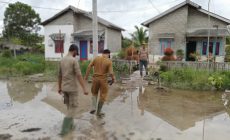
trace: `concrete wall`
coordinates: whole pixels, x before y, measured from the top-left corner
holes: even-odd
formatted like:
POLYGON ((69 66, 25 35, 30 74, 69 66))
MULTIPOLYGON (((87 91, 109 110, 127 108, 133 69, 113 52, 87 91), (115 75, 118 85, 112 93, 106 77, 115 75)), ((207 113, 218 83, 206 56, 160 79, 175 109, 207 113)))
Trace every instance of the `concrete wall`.
POLYGON ((48 60, 59 60, 61 57, 61 53, 55 53, 55 46, 54 42, 49 36, 54 33, 59 33, 59 29, 60 30, 62 31, 60 32, 65 34, 64 43, 64 52, 63 56, 65 56, 67 54, 69 47, 71 43, 72 37, 71 35, 74 29, 73 30, 73 25, 46 25, 48 26, 44 26, 44 31, 45 39, 44 44, 45 42, 45 59, 48 60))
MULTIPOLYGON (((74 23, 73 21, 74 25, 74 31, 83 30, 92 30, 92 21, 91 19, 87 17, 82 15, 83 14, 75 14, 74 19, 74 23)), ((107 27, 106 26, 99 23, 98 24, 98 29, 101 30, 105 30, 107 27)))
MULTIPOLYGON (((189 7, 188 10, 189 11, 188 14, 188 29, 187 29, 188 31, 194 29, 207 29, 208 27, 208 15, 201 12, 191 7, 189 7)), ((210 18, 210 25, 212 29, 213 27, 213 25, 218 25, 220 29, 221 28, 226 28, 227 25, 228 24, 218 19, 211 17, 210 18)))
POLYGON ((122 43, 122 39, 121 32, 118 31, 113 29, 108 28, 106 32, 107 38, 107 42, 104 44, 106 44, 108 49, 110 49, 112 53, 114 53, 118 52, 121 48, 122 43))
POLYGON ((183 49, 184 51, 186 44, 186 38, 185 38, 187 26, 187 20, 188 10, 188 6, 185 6, 153 22, 149 25, 149 47, 151 54, 156 55, 160 55, 161 51, 159 50, 161 49, 159 40, 158 35, 160 33, 173 33, 175 34, 174 41, 172 49, 175 51, 178 49, 183 49))
POLYGON ((49 23, 48 25, 73 25, 74 20, 73 16, 73 12, 71 11, 68 12, 62 15, 58 18, 57 18, 49 23))

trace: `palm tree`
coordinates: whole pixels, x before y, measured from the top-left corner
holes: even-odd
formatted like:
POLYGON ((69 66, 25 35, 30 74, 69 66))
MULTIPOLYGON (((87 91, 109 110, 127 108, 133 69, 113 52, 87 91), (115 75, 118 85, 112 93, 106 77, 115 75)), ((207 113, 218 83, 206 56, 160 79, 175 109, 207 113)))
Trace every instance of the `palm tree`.
POLYGON ((140 28, 137 26, 135 26, 136 31, 135 31, 131 34, 130 34, 132 38, 133 42, 134 40, 134 45, 135 47, 139 47, 142 43, 147 43, 148 42, 148 38, 147 34, 148 30, 143 28, 144 27, 140 27, 140 28))

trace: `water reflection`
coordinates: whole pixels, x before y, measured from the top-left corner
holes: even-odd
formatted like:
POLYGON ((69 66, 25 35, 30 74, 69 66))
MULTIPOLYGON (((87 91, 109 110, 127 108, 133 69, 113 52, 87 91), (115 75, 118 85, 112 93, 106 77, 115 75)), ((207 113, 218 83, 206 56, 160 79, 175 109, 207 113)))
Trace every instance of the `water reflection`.
MULTIPOLYGON (((94 119, 94 117, 87 112, 90 110, 91 97, 79 94, 79 107, 77 113, 75 130, 62 140, 77 139, 93 139, 97 140, 118 139, 147 140, 151 139, 174 140, 195 140, 199 139, 210 140, 228 140, 230 135, 229 102, 230 98, 230 94, 215 93, 207 92, 198 92, 175 90, 168 92, 159 92, 153 87, 146 87, 141 85, 137 88, 132 85, 125 87, 124 90, 119 90, 113 85, 110 89, 109 99, 103 110, 106 114, 104 120, 106 125, 100 125, 100 121, 94 119)), ((19 131, 33 127, 42 129, 34 134, 39 138, 49 137, 52 139, 62 139, 57 135, 60 131, 62 119, 66 111, 62 98, 56 91, 56 83, 28 83, 13 81, 0 81, 0 109, 6 103, 17 103, 10 109, 6 108, 1 110, 0 123, 0 132, 12 134, 14 138, 31 138, 36 137, 29 134, 22 133, 19 131)))
POLYGON ((200 92, 183 91, 179 90, 175 91, 172 91, 168 93, 162 93, 155 91, 157 90, 151 87, 147 87, 145 90, 144 94, 139 99, 141 104, 143 104, 145 110, 151 113, 167 122, 177 128, 183 131, 191 127, 195 126, 195 123, 206 118, 212 118, 213 116, 217 116, 218 114, 222 114, 225 110, 223 105, 220 99, 221 95, 220 93, 200 92))
POLYGON ((16 101, 20 103, 25 103, 32 100, 36 95, 40 92, 42 88, 42 84, 40 84, 32 82, 26 83, 28 82, 24 82, 20 80, 11 80, 7 82, 8 95, 10 96, 13 101, 16 101))

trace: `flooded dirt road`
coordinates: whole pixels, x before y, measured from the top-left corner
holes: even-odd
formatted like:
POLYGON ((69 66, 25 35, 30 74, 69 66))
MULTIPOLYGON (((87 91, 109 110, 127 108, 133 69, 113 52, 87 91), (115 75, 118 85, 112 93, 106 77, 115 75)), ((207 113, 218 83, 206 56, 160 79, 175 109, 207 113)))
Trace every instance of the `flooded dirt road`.
POLYGON ((113 85, 110 89, 111 90, 108 101, 102 110, 106 113, 104 120, 106 125, 100 125, 101 120, 97 120, 93 115, 89 114, 91 100, 91 96, 79 95, 79 106, 75 123, 75 129, 68 135, 62 138, 57 134, 60 132, 63 119, 66 113, 66 109, 63 104, 62 97, 56 93, 56 83, 29 83, 18 80, 11 80, 7 81, 0 81, 0 139, 24 140, 38 140, 36 139, 53 140, 229 140, 230 134, 229 102, 230 96, 226 93, 200 92, 183 91, 179 90, 159 91, 152 86, 146 87, 139 86, 135 88, 134 87, 113 85))

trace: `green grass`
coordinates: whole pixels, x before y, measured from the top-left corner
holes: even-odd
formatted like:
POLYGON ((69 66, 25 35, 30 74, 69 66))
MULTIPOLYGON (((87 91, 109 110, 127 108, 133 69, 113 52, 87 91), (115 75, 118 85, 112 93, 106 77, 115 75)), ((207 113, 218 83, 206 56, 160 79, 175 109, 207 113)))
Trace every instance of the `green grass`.
POLYGON ((197 70, 186 68, 182 68, 184 69, 176 69, 164 72, 161 72, 160 76, 162 80, 163 84, 164 84, 173 88, 183 89, 196 90, 208 90, 212 89, 212 86, 208 80, 209 77, 215 74, 216 75, 220 76, 218 77, 223 77, 223 84, 221 88, 222 89, 226 89, 230 88, 230 72, 224 71, 226 72, 221 72, 209 73, 208 71, 204 70, 197 70))
POLYGON ((41 73, 44 71, 45 67, 45 61, 43 55, 36 54, 25 54, 23 55, 17 56, 17 58, 16 59, 12 57, 0 57, 0 75, 5 76, 15 76, 28 75, 36 73, 41 73))
MULTIPOLYGON (((57 77, 58 73, 59 66, 59 62, 51 61, 45 61, 44 55, 42 54, 24 54, 22 55, 18 55, 16 59, 15 59, 12 57, 6 57, 0 56, 0 76, 3 77, 18 76, 22 76, 40 73, 45 73, 43 74, 47 77, 57 77)), ((91 61, 83 61, 79 63, 81 69, 82 75, 85 75, 87 68, 90 62, 91 61)), ((92 71, 91 69, 91 73, 92 75, 92 71)))

